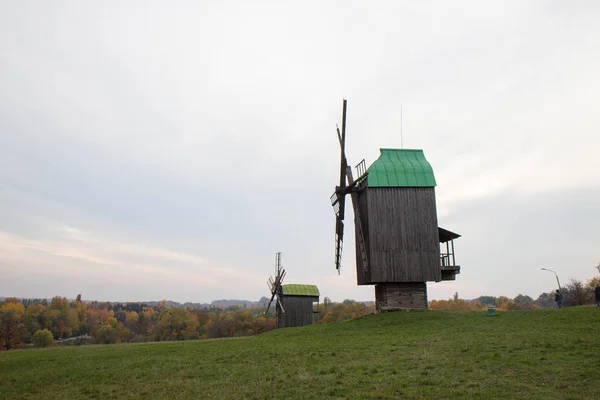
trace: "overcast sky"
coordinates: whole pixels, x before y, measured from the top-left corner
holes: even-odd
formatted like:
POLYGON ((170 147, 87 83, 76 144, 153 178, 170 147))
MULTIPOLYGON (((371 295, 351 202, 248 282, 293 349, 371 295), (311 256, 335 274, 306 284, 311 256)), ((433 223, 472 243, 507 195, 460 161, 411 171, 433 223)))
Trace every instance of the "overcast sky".
POLYGON ((341 121, 342 98, 348 99, 347 151, 350 164, 375 161, 381 147, 400 147, 401 105, 404 148, 421 148, 435 170, 439 225, 464 235, 455 242, 457 261, 463 269, 455 282, 429 283, 429 299, 491 295, 536 295, 555 288, 555 277, 540 267, 556 270, 561 280, 591 278, 600 259, 600 136, 600 1, 465 2, 191 1, 166 2, 6 1, 0 2, 0 296, 39 297, 61 296, 114 301, 162 300, 205 302, 225 298, 257 300, 268 293, 266 280, 273 272, 276 252, 282 251, 287 283, 312 283, 333 300, 374 300, 374 286, 356 286, 353 231, 347 228, 342 273, 338 276, 334 266, 334 215, 329 200, 339 176, 339 149, 334 126, 341 121))

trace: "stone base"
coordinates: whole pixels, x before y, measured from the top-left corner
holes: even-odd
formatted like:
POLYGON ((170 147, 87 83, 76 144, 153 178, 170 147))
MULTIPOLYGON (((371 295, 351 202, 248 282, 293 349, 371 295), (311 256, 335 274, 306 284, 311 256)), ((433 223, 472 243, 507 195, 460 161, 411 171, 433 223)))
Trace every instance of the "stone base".
POLYGON ((375 290, 376 308, 377 312, 404 310, 427 310, 427 292, 426 283, 410 282, 412 283, 381 283, 375 285, 375 290))

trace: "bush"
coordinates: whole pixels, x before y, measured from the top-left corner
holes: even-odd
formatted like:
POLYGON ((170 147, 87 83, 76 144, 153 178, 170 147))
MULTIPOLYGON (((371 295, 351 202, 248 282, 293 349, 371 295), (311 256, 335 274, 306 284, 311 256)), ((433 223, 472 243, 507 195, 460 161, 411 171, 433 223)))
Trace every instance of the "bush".
POLYGON ((116 343, 117 339, 117 330, 109 325, 103 325, 96 331, 95 338, 95 342, 101 344, 111 344, 116 343))
POLYGON ((520 294, 514 298, 512 303, 508 303, 508 310, 518 310, 533 309, 537 307, 534 304, 534 300, 529 296, 520 294))
POLYGON ((590 288, 585 286, 582 282, 574 279, 572 279, 569 283, 563 287, 563 301, 566 300, 567 305, 572 306, 578 306, 592 303, 594 297, 593 292, 590 288))
POLYGON ((31 340, 35 347, 46 347, 54 343, 54 338, 51 332, 47 329, 42 329, 44 330, 37 330, 32 337, 31 340))
POLYGON ((540 307, 545 308, 556 308, 556 303, 554 300, 554 296, 552 291, 548 292, 545 292, 539 295, 537 299, 534 302, 534 304, 540 307))
POLYGON ((131 342, 136 343, 140 343, 147 342, 147 337, 144 335, 138 334, 140 335, 135 335, 131 342))

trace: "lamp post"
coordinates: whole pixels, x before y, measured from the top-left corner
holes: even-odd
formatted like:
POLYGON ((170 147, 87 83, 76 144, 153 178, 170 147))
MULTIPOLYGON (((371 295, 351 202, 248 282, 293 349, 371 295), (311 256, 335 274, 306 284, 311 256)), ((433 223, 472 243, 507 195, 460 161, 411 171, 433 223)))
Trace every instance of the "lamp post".
POLYGON ((552 270, 544 268, 540 268, 543 270, 551 272, 555 274, 558 285, 559 291, 562 291, 559 280, 558 276, 556 272, 552 270))

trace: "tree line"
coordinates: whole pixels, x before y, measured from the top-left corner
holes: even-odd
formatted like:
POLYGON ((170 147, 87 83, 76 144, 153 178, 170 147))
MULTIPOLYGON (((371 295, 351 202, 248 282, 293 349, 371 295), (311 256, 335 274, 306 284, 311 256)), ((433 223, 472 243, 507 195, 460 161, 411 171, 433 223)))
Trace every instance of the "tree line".
MULTIPOLYGON (((41 346, 70 338, 81 338, 80 341, 95 343, 107 343, 183 340, 254 335, 273 329, 277 324, 272 316, 265 316, 257 309, 233 308, 226 310, 216 309, 206 310, 169 307, 164 301, 154 308, 141 303, 114 304, 106 302, 83 302, 79 299, 69 302, 66 298, 56 296, 49 302, 45 299, 26 299, 6 298, 0 305, 0 349, 7 350, 21 348, 28 344, 41 346)), ((68 343, 77 344, 77 340, 68 343)))
MULTIPOLYGON (((74 302, 58 296, 49 301, 45 299, 27 299, 7 298, 0 302, 0 350, 18 349, 30 345, 42 347, 58 342, 68 344, 96 343, 100 344, 201 339, 233 337, 256 335, 274 329, 277 325, 273 310, 265 317, 265 306, 214 308, 203 309, 188 307, 172 307, 166 300, 157 304, 135 303, 83 302, 79 295, 74 302)), ((512 299, 505 296, 484 296, 471 300, 460 299, 457 294, 450 300, 433 300, 429 302, 429 310, 484 310, 491 305, 501 310, 517 310, 556 307, 553 290, 541 294, 535 299, 521 294, 512 299)), ((325 296, 323 303, 318 305, 318 312, 315 316, 315 323, 325 323, 339 322, 375 313, 374 304, 366 304, 347 299, 340 303, 333 302, 325 296)), ((593 289, 600 285, 600 277, 595 277, 586 282, 572 280, 562 288, 564 306, 574 306, 592 304, 594 300, 593 289)))
MULTIPOLYGON (((535 301, 531 296, 520 294, 512 299, 505 296, 482 296, 471 300, 459 299, 457 292, 452 299, 444 300, 432 300, 429 304, 429 309, 436 310, 473 311, 482 311, 486 309, 490 306, 494 306, 498 309, 503 311, 533 309, 540 308, 557 308, 554 296, 554 290, 540 294, 535 301)), ((584 282, 572 278, 566 285, 561 288, 561 292, 563 296, 563 306, 581 306, 594 304, 594 288, 600 286, 600 277, 595 277, 584 282)))
MULTIPOLYGON (((274 312, 264 315, 266 307, 262 306, 247 307, 231 306, 224 309, 218 308, 201 309, 178 307, 170 307, 168 302, 163 301, 154 307, 144 303, 83 302, 79 295, 74 302, 58 296, 49 301, 45 299, 28 299, 6 298, 0 304, 0 350, 18 349, 30 345, 42 347, 55 343, 63 343, 71 345, 86 343, 102 344, 157 341, 168 341, 235 337, 256 335, 274 329, 277 325, 274 312)), ((324 304, 319 305, 319 312, 314 319, 316 323, 340 322, 374 312, 373 308, 351 300, 346 300, 341 303, 332 303, 327 297, 324 304)))

